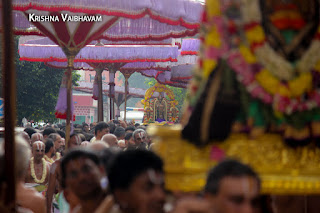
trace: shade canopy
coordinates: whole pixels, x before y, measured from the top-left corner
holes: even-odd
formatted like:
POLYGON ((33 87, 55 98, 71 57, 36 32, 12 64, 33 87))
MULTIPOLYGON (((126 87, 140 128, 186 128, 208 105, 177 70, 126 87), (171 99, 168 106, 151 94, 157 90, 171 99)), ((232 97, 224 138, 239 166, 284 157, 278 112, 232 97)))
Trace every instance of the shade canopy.
POLYGON ((116 41, 121 40, 132 40, 136 41, 149 40, 162 40, 166 38, 192 36, 197 33, 203 8, 202 4, 194 1, 184 0, 170 1, 172 0, 144 0, 140 1, 130 0, 124 0, 120 1, 116 0, 89 0, 85 1, 65 0, 49 1, 47 2, 39 0, 17 0, 13 2, 14 30, 16 34, 29 35, 45 35, 61 46, 80 48, 94 39, 103 38, 116 41), (76 21, 81 19, 80 18, 87 21, 76 21), (39 21, 40 20, 50 20, 48 21, 39 21))
MULTIPOLYGON (((115 97, 114 97, 116 105, 118 106, 118 109, 125 101, 125 87, 123 86, 115 86, 115 97)), ((127 96, 127 100, 131 98, 144 98, 146 90, 145 89, 137 88, 129 88, 128 91, 127 96)), ((74 87, 74 90, 80 91, 88 93, 92 93, 94 88, 94 87, 93 83, 87 82, 78 82, 79 86, 74 87)), ((107 85, 103 85, 103 94, 110 96, 109 95, 109 86, 107 85)), ((159 96, 159 94, 154 92, 153 97, 155 97, 159 96)))
MULTIPOLYGON (((173 62, 177 61, 178 54, 177 47, 168 45, 132 45, 128 46, 124 45, 106 45, 102 46, 88 45, 83 48, 75 58, 74 62, 106 63, 115 63, 120 62, 124 63, 131 62, 150 62, 173 61, 173 62)), ((48 45, 26 44, 20 44, 19 47, 20 60, 32 61, 45 62, 55 61, 60 62, 67 62, 67 58, 64 53, 59 46, 55 45, 48 45)))

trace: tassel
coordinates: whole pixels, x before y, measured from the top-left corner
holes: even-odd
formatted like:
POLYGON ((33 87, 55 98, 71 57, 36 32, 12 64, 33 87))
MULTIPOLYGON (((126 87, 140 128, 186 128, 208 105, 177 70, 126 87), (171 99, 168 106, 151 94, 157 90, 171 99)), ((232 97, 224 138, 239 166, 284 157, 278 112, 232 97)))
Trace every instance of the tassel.
POLYGON ((96 73, 93 86, 93 94, 92 98, 95 100, 98 100, 99 96, 99 92, 98 81, 98 77, 97 73, 96 73))
MULTIPOLYGON (((62 119, 66 119, 67 117, 67 113, 66 115, 67 109, 67 73, 66 71, 63 77, 59 92, 59 96, 57 102, 57 104, 55 108, 56 112, 55 113, 56 118, 62 119)), ((75 115, 73 115, 74 109, 73 101, 73 97, 71 94, 71 120, 75 121, 75 115)))

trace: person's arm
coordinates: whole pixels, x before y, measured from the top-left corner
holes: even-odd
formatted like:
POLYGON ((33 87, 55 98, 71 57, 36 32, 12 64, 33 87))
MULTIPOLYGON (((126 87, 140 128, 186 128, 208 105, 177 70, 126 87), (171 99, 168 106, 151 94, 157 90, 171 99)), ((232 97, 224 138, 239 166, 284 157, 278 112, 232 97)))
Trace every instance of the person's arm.
POLYGON ((36 200, 35 198, 32 205, 34 209, 33 208, 34 213, 45 213, 46 211, 46 199, 43 197, 38 197, 36 200))
POLYGON ((50 169, 49 181, 48 182, 48 187, 46 195, 46 199, 47 213, 51 213, 52 201, 56 185, 57 165, 57 163, 60 161, 57 161, 53 163, 50 169))

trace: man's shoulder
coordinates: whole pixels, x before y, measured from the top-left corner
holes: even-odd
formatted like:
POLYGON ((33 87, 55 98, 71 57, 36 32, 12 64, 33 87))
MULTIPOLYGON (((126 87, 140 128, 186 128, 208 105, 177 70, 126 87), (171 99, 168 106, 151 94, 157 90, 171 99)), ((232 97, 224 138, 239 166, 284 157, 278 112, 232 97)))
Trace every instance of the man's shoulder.
POLYGON ((90 143, 94 143, 96 141, 96 137, 93 137, 90 141, 90 143))
POLYGON ((54 163, 53 162, 50 166, 50 174, 52 174, 58 172, 60 167, 61 161, 61 159, 56 160, 54 163))

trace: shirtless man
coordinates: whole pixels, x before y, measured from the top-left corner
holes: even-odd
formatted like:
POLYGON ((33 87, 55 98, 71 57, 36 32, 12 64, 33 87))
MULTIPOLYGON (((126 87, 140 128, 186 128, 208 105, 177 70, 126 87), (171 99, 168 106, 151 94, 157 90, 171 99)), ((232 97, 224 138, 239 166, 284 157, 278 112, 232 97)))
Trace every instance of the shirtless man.
POLYGON ((60 135, 57 133, 52 133, 47 137, 53 140, 54 141, 54 145, 56 152, 54 156, 52 158, 54 161, 60 159, 61 157, 60 150, 61 152, 62 146, 61 148, 62 143, 62 139, 60 135))
POLYGON ((16 138, 16 149, 16 154, 15 152, 16 160, 16 196, 17 204, 23 208, 28 209, 35 213, 42 213, 46 211, 45 200, 45 198, 35 190, 32 188, 27 188, 24 184, 25 177, 28 167, 31 155, 31 153, 30 146, 25 142, 23 138, 17 137, 16 138))
MULTIPOLYGON (((57 188, 60 193, 62 190, 60 186, 58 185, 59 186, 55 185, 60 182, 61 176, 60 172, 60 167, 61 159, 59 159, 54 162, 51 167, 48 188, 46 196, 47 209, 47 213, 51 213, 52 203, 52 199, 56 189, 57 188)), ((81 139, 77 134, 73 134, 70 136, 70 140, 68 144, 68 149, 71 149, 80 146, 81 140, 81 139)))
POLYGON ((40 184, 36 189, 40 192, 45 192, 46 188, 49 178, 50 164, 43 158, 45 153, 45 147, 44 143, 40 141, 36 141, 35 143, 34 141, 32 148, 33 156, 30 161, 30 165, 26 176, 25 182, 28 183, 33 183, 40 184))
POLYGON ((44 159, 51 164, 55 162, 54 161, 52 158, 56 152, 55 149, 53 140, 49 138, 47 138, 45 142, 45 152, 44 159))

